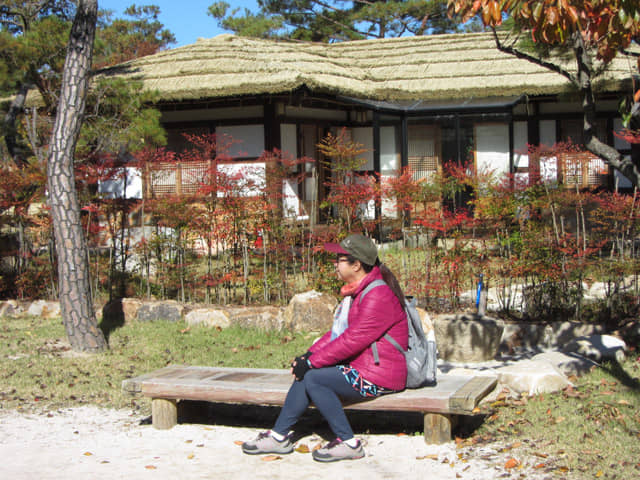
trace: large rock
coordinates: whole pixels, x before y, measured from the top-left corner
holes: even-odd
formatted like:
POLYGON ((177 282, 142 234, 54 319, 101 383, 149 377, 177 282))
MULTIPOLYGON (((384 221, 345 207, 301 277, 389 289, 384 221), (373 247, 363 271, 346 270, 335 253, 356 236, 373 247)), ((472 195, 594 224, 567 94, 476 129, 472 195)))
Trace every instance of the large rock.
POLYGON ((255 327, 267 330, 282 330, 284 327, 284 308, 273 306, 251 306, 247 307, 235 307, 228 310, 230 316, 234 325, 246 327, 255 327))
POLYGON ((534 356, 531 360, 536 361, 546 361, 552 364, 564 374, 568 377, 575 375, 576 376, 580 376, 589 373, 597 364, 593 361, 580 355, 573 353, 564 353, 557 351, 550 351, 548 352, 544 352, 534 356))
POLYGON ((102 309, 102 320, 110 325, 119 326, 129 323, 137 319, 138 311, 143 304, 142 300, 134 298, 119 298, 107 303, 102 309))
POLYGON ((576 338, 580 337, 591 336, 596 334, 603 333, 604 329, 602 326, 577 322, 566 321, 562 322, 555 322, 550 324, 553 330, 550 347, 562 347, 576 338))
POLYGON ((438 355, 442 360, 452 362, 482 362, 494 359, 498 351, 504 327, 504 323, 500 320, 484 317, 478 317, 471 315, 445 315, 437 315, 434 319, 435 334, 438 347, 438 355))
POLYGON ((60 316, 60 306, 59 302, 48 301, 44 300, 35 300, 29 306, 27 312, 30 315, 38 316, 44 318, 52 318, 60 316))
POLYGON ((570 353, 575 353, 591 359, 597 362, 608 360, 612 360, 620 362, 624 361, 625 355, 626 345, 624 341, 618 338, 608 335, 593 335, 586 337, 582 337, 574 339, 564 346, 563 351, 570 353))
POLYGON ((640 321, 632 320, 621 326, 619 330, 614 333, 624 340, 626 344, 638 347, 640 347, 640 321))
POLYGON ((338 303, 335 297, 321 293, 312 290, 308 292, 302 293, 294 296, 285 309, 283 315, 283 326, 287 329, 294 331, 310 331, 321 332, 328 331, 331 327, 333 323, 333 313, 338 303))
POLYGON ((165 320, 175 322, 182 320, 183 316, 184 306, 175 301, 167 300, 168 301, 148 302, 143 303, 139 308, 137 312, 137 319, 140 321, 148 321, 165 320))
POLYGON ((500 347, 499 352, 511 354, 520 350, 532 350, 536 349, 545 350, 556 349, 567 344, 576 338, 600 333, 604 330, 601 326, 577 322, 565 321, 560 322, 543 323, 525 322, 510 322, 505 324, 500 347))
POLYGON ((496 369, 495 372, 498 376, 500 383, 507 385, 510 389, 523 394, 533 395, 559 391, 571 385, 568 379, 557 367, 547 360, 524 360, 511 365, 496 369))
POLYGON ((197 325, 202 325, 208 327, 216 327, 225 328, 231 325, 231 319, 229 315, 225 310, 218 307, 202 307, 198 308, 194 308, 185 314, 185 320, 187 324, 192 326, 197 325))
POLYGON ((426 335, 429 332, 434 329, 433 321, 428 313, 425 309, 419 307, 415 307, 420 317, 423 330, 426 335))
POLYGON ((7 300, 0 303, 0 316, 14 316, 23 314, 25 310, 23 305, 19 301, 13 300, 7 300))

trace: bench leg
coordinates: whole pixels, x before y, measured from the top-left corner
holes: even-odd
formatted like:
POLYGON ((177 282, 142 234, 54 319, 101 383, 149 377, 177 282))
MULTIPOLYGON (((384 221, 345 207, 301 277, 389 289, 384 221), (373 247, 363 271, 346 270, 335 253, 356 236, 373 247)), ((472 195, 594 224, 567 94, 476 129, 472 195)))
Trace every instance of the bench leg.
POLYGON ((152 425, 157 429, 170 429, 177 424, 178 411, 177 406, 177 401, 175 400, 158 398, 152 398, 152 425))
POLYGON ((443 444, 451 441, 452 437, 452 420, 451 415, 432 413, 424 413, 424 435, 425 443, 430 444, 443 444))

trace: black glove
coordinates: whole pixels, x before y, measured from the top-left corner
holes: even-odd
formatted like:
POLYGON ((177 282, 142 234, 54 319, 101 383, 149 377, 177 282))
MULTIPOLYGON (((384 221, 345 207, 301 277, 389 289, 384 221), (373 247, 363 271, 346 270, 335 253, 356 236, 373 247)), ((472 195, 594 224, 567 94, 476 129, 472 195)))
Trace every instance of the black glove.
POLYGON ((307 360, 310 355, 310 352, 306 352, 308 353, 303 355, 295 358, 292 365, 293 373, 297 381, 302 381, 305 375, 311 368, 307 360))

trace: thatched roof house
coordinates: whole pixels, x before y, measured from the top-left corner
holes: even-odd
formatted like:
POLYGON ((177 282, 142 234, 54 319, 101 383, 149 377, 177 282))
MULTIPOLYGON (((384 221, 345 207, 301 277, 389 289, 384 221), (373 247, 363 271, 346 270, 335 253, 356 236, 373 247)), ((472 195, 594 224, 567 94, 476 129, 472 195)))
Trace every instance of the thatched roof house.
MULTIPOLYGON (((570 138, 579 143, 582 137, 582 106, 573 86, 564 77, 532 63, 498 51, 490 33, 412 37, 324 44, 253 39, 224 35, 138 59, 99 73, 141 80, 146 88, 159 91, 164 124, 169 134, 169 146, 178 150, 186 145, 182 133, 213 132, 227 134, 244 142, 236 153, 236 165, 257 161, 262 151, 278 148, 297 156, 321 157, 315 147, 326 133, 347 127, 353 139, 367 148, 363 170, 393 177, 403 167, 410 166, 417 178, 427 178, 449 161, 474 161, 476 168, 527 176, 531 167, 540 168, 549 179, 584 185, 603 184, 625 186, 626 178, 613 175, 599 159, 587 157, 580 167, 568 168, 564 159, 549 159, 550 165, 529 165, 526 149, 527 144, 550 144, 570 138)), ((630 147, 612 135, 621 126, 617 108, 619 96, 630 92, 634 64, 619 56, 597 80, 599 136, 623 151, 630 147)), ((301 185, 286 185, 294 213, 315 215, 314 208, 323 197, 324 164, 319 161, 301 185)), ((171 180, 164 184, 147 182, 147 192, 179 191, 189 185, 174 185, 171 180)))

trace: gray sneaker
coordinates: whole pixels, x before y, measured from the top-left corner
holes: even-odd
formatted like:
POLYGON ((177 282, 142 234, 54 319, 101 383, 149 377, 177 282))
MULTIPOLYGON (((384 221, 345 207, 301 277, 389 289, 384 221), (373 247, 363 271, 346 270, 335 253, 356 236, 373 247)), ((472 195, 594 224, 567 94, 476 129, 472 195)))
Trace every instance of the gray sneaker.
POLYGON ((270 433, 270 430, 259 434, 255 439, 242 444, 242 451, 247 454, 287 454, 292 453, 294 448, 288 436, 284 440, 280 441, 276 440, 270 433))
POLYGON ((351 460, 363 458, 365 454, 364 450, 360 441, 358 439, 358 443, 356 447, 352 447, 338 439, 336 439, 325 446, 317 450, 313 451, 312 455, 314 460, 321 462, 331 462, 349 459, 351 460))

